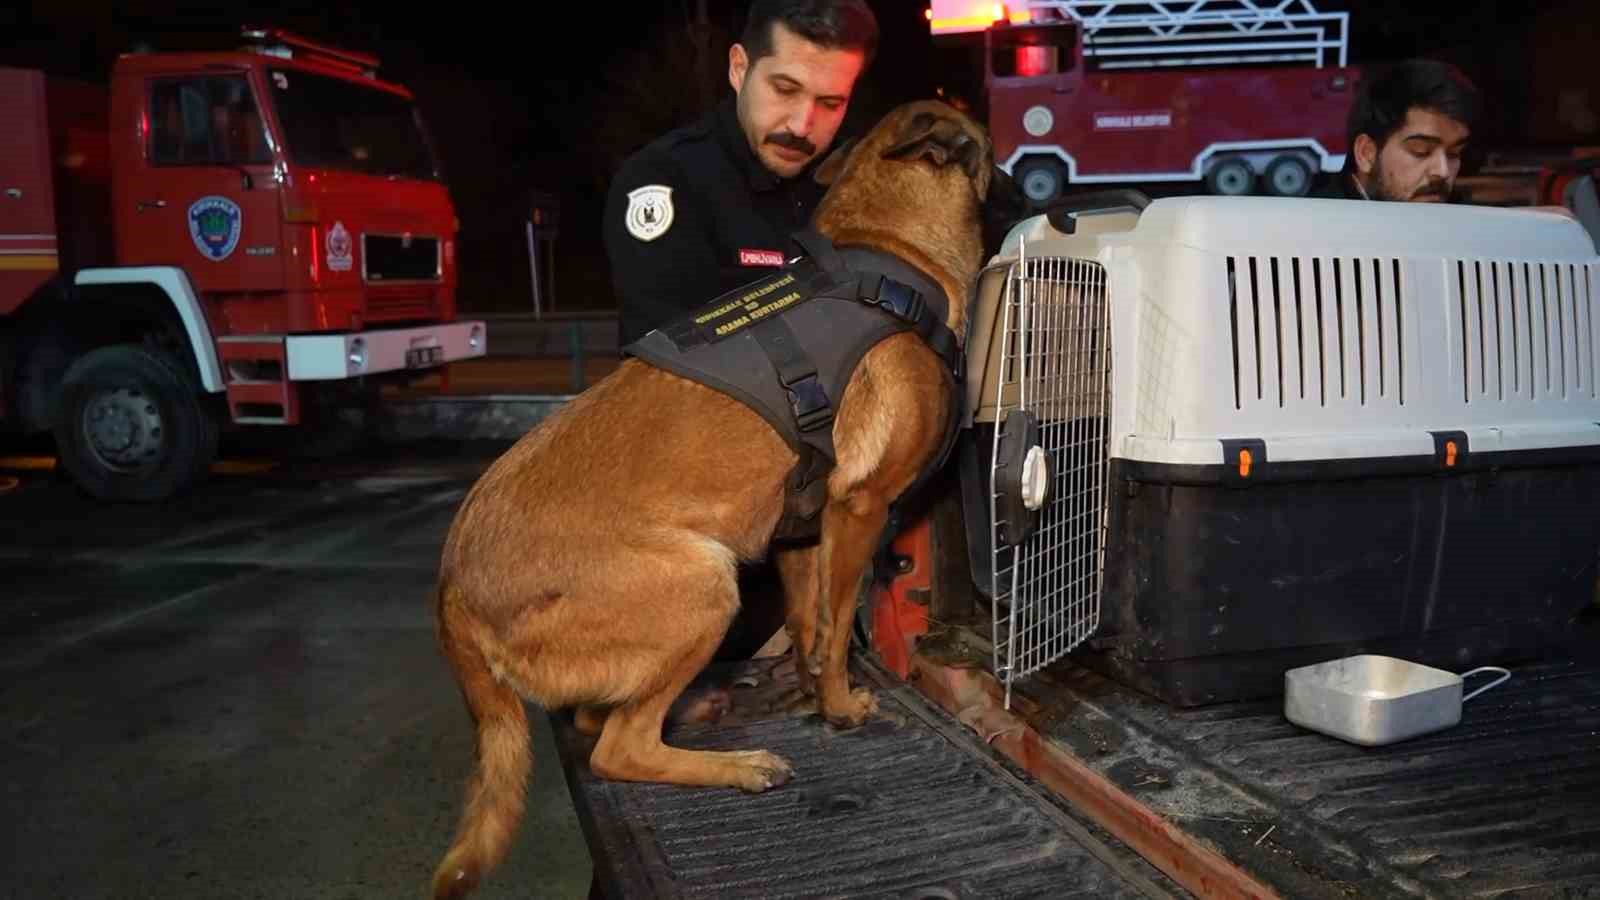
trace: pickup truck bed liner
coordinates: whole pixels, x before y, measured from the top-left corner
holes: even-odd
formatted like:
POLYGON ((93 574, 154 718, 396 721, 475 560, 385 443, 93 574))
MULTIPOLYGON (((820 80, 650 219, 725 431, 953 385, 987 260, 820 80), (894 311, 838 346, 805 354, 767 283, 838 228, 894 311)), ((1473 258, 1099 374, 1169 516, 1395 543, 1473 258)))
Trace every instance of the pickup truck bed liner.
POLYGON ((858 729, 836 731, 815 715, 781 711, 779 697, 794 684, 792 666, 770 659, 715 666, 702 678, 725 685, 752 674, 758 684, 734 689, 735 711, 716 724, 676 727, 666 738, 677 747, 713 749, 768 749, 788 758, 797 772, 790 784, 757 796, 726 788, 704 789, 594 779, 585 762, 592 742, 577 733, 566 716, 552 716, 576 807, 594 858, 597 887, 609 897, 892 897, 905 898, 1076 897, 1119 898, 1188 896, 1165 876, 1102 831, 1077 818, 1023 773, 1000 762, 969 730, 864 659, 853 664, 855 683, 872 687, 880 702, 881 714, 858 729))
MULTIPOLYGON (((1065 755, 1087 777, 1124 798, 1113 804, 1175 827, 1182 840, 1164 842, 1163 860, 1206 893, 1318 898, 1453 897, 1600 897, 1600 620, 1590 613, 1565 652, 1511 667, 1512 680, 1467 703, 1457 727, 1384 747, 1363 748, 1298 728, 1283 719, 1281 699, 1176 709, 1066 661, 1018 684, 1009 721, 1065 755), (1171 851, 1186 842, 1213 862, 1171 851)), ((555 720, 569 781, 595 860, 598 886, 612 897, 865 896, 913 898, 1182 896, 1184 890, 1087 817, 1108 810, 1073 807, 996 751, 1028 746, 980 719, 970 728, 924 696, 948 664, 920 656, 922 690, 893 678, 864 657, 853 663, 855 681, 876 691, 883 715, 856 730, 835 731, 815 716, 777 712, 777 697, 793 685, 792 669, 765 659, 715 668, 707 678, 722 685, 753 674, 758 686, 736 690, 735 712, 715 725, 683 726, 668 736, 675 745, 713 749, 771 748, 796 764, 796 780, 764 795, 599 781, 586 770, 588 743, 561 717, 555 720)))
POLYGON ((1076 666, 1061 666, 1021 687, 1024 716, 1050 740, 1066 749, 1139 801, 1220 850, 1227 859, 1286 897, 1600 897, 1600 624, 1591 615, 1565 655, 1511 667, 1512 679, 1465 704, 1459 726, 1383 747, 1365 748, 1298 728, 1282 717, 1282 699, 1187 709, 1169 707, 1076 666))

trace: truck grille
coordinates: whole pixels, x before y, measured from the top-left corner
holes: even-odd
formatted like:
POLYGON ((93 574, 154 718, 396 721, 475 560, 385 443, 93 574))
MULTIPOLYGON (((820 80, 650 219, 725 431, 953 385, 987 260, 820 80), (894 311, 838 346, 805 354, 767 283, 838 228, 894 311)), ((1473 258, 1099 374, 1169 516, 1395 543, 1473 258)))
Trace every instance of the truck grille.
POLYGON ((419 320, 436 318, 439 314, 438 289, 432 285, 412 284, 407 285, 395 284, 374 287, 369 291, 366 301, 366 319, 373 322, 382 321, 419 320))
POLYGON ((367 282, 436 281, 440 278, 439 241, 433 237, 363 234, 363 275, 367 282))

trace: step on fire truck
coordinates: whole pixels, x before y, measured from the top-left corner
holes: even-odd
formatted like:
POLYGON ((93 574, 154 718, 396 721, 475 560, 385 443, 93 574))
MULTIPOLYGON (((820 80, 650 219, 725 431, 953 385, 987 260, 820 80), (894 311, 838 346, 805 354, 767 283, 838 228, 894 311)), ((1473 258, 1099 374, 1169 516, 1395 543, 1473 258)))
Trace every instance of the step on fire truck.
POLYGON ((1033 203, 1044 204, 1060 196, 1066 185, 1131 185, 1158 182, 1200 182, 1211 194, 1305 196, 1317 174, 1339 172, 1345 157, 1345 125, 1359 73, 1347 65, 1348 13, 1319 12, 1309 0, 1197 0, 1176 4, 1125 2, 1121 0, 1022 0, 1005 4, 972 0, 934 0, 926 13, 937 44, 982 44, 984 98, 997 159, 1033 203))
POLYGON ((53 430, 62 468, 89 493, 107 500, 157 500, 172 496, 208 472, 222 425, 301 426, 300 443, 318 443, 345 426, 343 411, 371 401, 378 386, 486 352, 484 323, 456 320, 455 211, 410 92, 378 78, 376 58, 326 47, 278 30, 246 29, 244 46, 222 52, 127 54, 116 60, 108 88, 59 79, 37 71, 0 68, 0 93, 10 122, 0 155, 0 425, 27 433, 53 430))

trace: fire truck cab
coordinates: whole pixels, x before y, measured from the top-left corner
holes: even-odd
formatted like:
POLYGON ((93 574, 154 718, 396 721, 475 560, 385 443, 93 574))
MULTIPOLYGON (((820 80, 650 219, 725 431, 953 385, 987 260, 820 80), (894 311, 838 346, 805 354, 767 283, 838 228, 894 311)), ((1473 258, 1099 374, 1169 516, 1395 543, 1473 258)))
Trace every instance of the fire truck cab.
POLYGON ((1338 173, 1346 155, 1344 129, 1359 73, 1347 66, 1348 13, 1320 13, 1309 0, 1201 0, 1172 5, 1099 0, 1021 0, 1007 4, 970 0, 934 0, 926 12, 936 44, 982 46, 983 98, 998 163, 1015 178, 1027 199, 1042 206, 1059 197, 1068 185, 1141 185, 1158 182, 1198 182, 1211 194, 1305 196, 1319 173, 1338 173))
POLYGON ((207 472, 223 425, 303 426, 303 441, 317 443, 342 426, 344 411, 371 403, 379 384, 486 352, 484 323, 456 320, 456 214, 422 119, 408 90, 377 78, 378 60, 275 30, 245 29, 243 45, 216 52, 132 53, 116 59, 108 86, 77 83, 30 70, 0 69, 0 93, 14 117, 0 156, 6 216, 0 235, 0 423, 25 432, 53 431, 62 467, 89 493, 107 500, 159 500, 178 492, 207 472))

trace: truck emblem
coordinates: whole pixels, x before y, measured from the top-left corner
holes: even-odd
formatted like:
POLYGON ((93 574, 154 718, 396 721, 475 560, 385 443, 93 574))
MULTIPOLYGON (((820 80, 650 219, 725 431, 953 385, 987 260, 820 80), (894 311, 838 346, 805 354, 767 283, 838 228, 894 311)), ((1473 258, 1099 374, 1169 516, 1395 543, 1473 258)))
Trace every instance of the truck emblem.
POLYGON ((218 262, 226 259, 238 245, 242 227, 242 212, 239 206, 228 198, 214 195, 200 198, 188 207, 186 216, 191 237, 198 250, 210 260, 218 262))
POLYGON ((666 233, 674 220, 674 210, 671 199, 672 188, 664 185, 647 185, 629 192, 629 205, 625 215, 625 224, 628 232, 641 241, 651 241, 666 233))
POLYGON ((336 221, 326 236, 326 250, 327 266, 330 271, 347 271, 352 268, 353 258, 353 244, 350 234, 341 221, 336 221))

